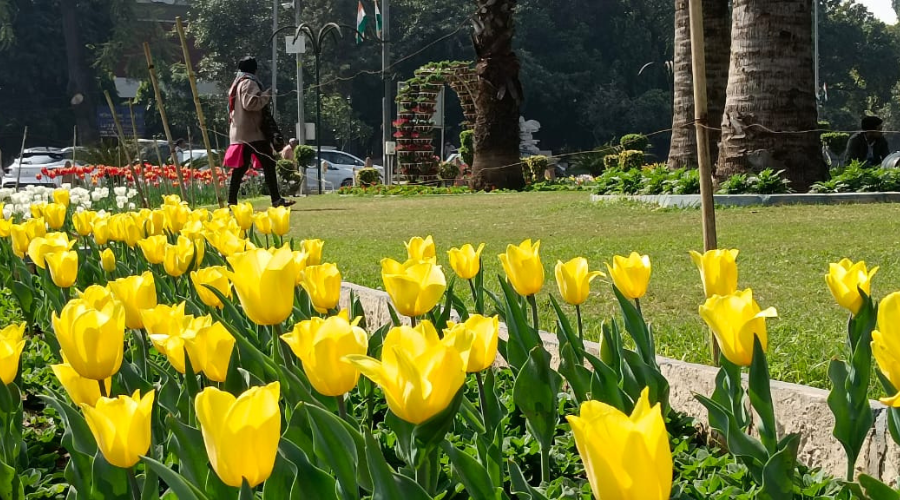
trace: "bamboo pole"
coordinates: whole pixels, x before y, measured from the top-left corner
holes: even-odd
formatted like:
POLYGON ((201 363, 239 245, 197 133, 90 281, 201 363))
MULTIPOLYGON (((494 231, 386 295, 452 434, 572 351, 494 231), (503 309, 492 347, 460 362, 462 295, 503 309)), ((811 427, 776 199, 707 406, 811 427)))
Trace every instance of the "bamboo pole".
POLYGON ((141 170, 140 174, 145 191, 145 195, 149 205, 149 190, 146 177, 146 171, 143 159, 141 155, 141 151, 136 123, 136 121, 133 110, 133 100, 129 102, 129 110, 133 133, 138 155, 138 161, 141 170))
POLYGON ((224 207, 225 203, 220 196, 218 182, 218 170, 215 159, 213 155, 206 125, 205 118, 200 101, 195 77, 181 18, 179 15, 176 19, 176 27, 182 46, 185 63, 197 113, 202 136, 207 153, 209 167, 211 171, 216 199, 220 207, 224 207))
POLYGON ((186 200, 186 195, 184 185, 184 181, 173 138, 168 124, 167 117, 158 82, 155 67, 153 63, 149 44, 145 42, 143 46, 152 85, 154 89, 157 106, 161 119, 173 164, 175 167, 180 189, 180 193, 182 200, 186 200))
POLYGON ((139 195, 142 201, 142 206, 145 208, 149 208, 149 204, 141 184, 140 179, 135 170, 131 156, 126 143, 123 129, 110 95, 108 91, 104 91, 104 93, 116 127, 118 139, 124 150, 129 170, 130 171, 139 195))
MULTIPOLYGON (((702 8, 701 0, 689 0, 690 24, 693 82, 695 117, 695 128, 697 141, 697 153, 700 182, 703 243, 705 251, 717 248, 717 240, 713 191, 711 162, 709 152, 707 88, 705 48, 702 8)), ((710 342, 714 365, 719 365, 720 348, 714 336, 710 334, 710 342)))

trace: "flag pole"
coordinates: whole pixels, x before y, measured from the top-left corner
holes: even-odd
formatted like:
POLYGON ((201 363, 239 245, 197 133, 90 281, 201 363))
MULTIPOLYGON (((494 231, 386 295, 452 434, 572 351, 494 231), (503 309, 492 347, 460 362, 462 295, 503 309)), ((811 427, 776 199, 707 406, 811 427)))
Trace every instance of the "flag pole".
POLYGON ((382 145, 383 149, 383 167, 385 170, 385 180, 393 178, 386 172, 392 167, 389 162, 390 157, 387 153, 387 143, 391 141, 392 96, 392 80, 390 72, 390 4, 390 0, 382 0, 382 72, 384 92, 383 97, 382 122, 383 141, 382 145))

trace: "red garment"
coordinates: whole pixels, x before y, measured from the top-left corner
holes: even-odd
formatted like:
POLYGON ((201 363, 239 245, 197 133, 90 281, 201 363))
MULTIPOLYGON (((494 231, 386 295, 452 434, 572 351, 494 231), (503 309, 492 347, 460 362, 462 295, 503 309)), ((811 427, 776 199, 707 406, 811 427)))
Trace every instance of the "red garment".
MULTIPOLYGON (((238 168, 242 166, 243 158, 243 151, 244 147, 249 147, 249 145, 241 143, 231 144, 226 151, 222 166, 229 168, 238 168)), ((255 170, 261 169, 262 165, 255 152, 251 153, 252 163, 251 168, 255 170)))

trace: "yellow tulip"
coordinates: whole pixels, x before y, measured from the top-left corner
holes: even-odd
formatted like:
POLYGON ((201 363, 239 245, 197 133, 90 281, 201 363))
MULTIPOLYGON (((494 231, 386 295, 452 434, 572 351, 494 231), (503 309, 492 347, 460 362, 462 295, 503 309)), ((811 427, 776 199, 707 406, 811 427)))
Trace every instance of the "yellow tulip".
POLYGON ((109 218, 102 218, 98 217, 93 224, 93 234, 95 241, 98 245, 106 245, 111 238, 109 222, 109 218))
POLYGON ((184 236, 179 236, 176 245, 166 245, 164 260, 163 262, 165 271, 169 276, 178 277, 187 272, 190 268, 195 256, 196 246, 192 240, 184 236))
POLYGON ((140 240, 144 237, 142 229, 135 217, 127 213, 125 214, 117 214, 110 217, 109 222, 109 235, 112 240, 126 243, 129 248, 134 248, 140 240))
POLYGON ((24 335, 26 323, 12 324, 0 330, 0 380, 4 385, 8 385, 12 384, 16 377, 18 370, 20 357, 25 345, 24 335))
POLYGON ((330 310, 337 308, 341 294, 341 274, 336 265, 332 264, 323 264, 316 266, 308 266, 302 273, 301 286, 307 291, 313 306, 318 313, 326 313, 330 310))
POLYGON ((69 240, 67 233, 58 232, 45 234, 43 237, 35 237, 29 242, 27 253, 36 266, 43 269, 46 268, 46 254, 70 250, 74 246, 75 240, 69 240))
POLYGON ((119 301, 112 293, 108 286, 90 285, 83 291, 78 292, 79 298, 85 302, 87 306, 93 309, 104 309, 108 303, 119 301))
POLYGON ((555 276, 559 291, 562 297, 568 304, 577 306, 582 304, 587 300, 590 290, 590 282, 595 278, 599 276, 605 276, 605 274, 599 271, 589 272, 588 263, 586 259, 582 257, 577 257, 565 263, 558 261, 555 267, 555 276))
POLYGON ((43 237, 46 236, 47 232, 45 221, 42 217, 34 218, 29 220, 24 223, 25 228, 27 232, 29 240, 39 237, 43 237))
MULTIPOLYGON (((51 368, 71 400, 78 407, 85 405, 94 407, 101 396, 98 381, 81 377, 71 366, 68 362, 64 359, 62 364, 51 365, 51 368)), ((112 383, 111 378, 106 378, 104 382, 106 393, 110 394, 112 383)))
POLYGON ((312 239, 310 240, 304 240, 301 242, 301 246, 308 256, 307 259, 307 265, 318 265, 322 263, 322 257, 323 253, 324 241, 319 239, 312 239))
POLYGON ((193 316, 185 315, 185 309, 186 303, 182 302, 174 306, 170 306, 165 304, 159 304, 152 308, 144 309, 140 311, 143 327, 149 335, 160 335, 164 336, 179 335, 184 328, 186 317, 189 321, 193 316))
POLYGON ((750 366, 753 354, 754 336, 758 337, 763 350, 767 350, 767 335, 765 319, 777 317, 777 311, 772 307, 762 310, 753 298, 751 288, 725 296, 716 295, 706 300, 705 304, 700 306, 700 315, 713 332, 726 358, 733 363, 740 366, 750 366))
POLYGON ((236 340, 227 329, 219 322, 214 322, 208 325, 200 326, 204 324, 199 321, 193 321, 182 338, 195 372, 202 372, 209 380, 217 382, 225 382, 234 345, 236 340))
POLYGON ((281 248, 272 253, 262 249, 250 250, 227 258, 233 270, 229 275, 244 311, 253 322, 259 325, 272 325, 281 323, 290 316, 293 309, 296 278, 296 264, 291 251, 287 248, 281 248))
MULTIPOLYGON (((201 329, 211 326, 212 321, 210 316, 195 318, 187 314, 178 320, 172 320, 162 328, 169 330, 164 333, 151 333, 149 337, 153 345, 161 354, 165 355, 170 364, 180 373, 184 374, 186 370, 185 353, 186 346, 185 337, 192 334, 201 329)), ((190 358, 192 369, 195 373, 202 371, 193 358, 190 358)))
POLYGON ((269 207, 267 210, 268 217, 271 223, 272 233, 281 236, 283 236, 289 232, 290 228, 290 218, 291 210, 287 207, 269 207))
POLYGON ((104 380, 117 373, 122 363, 124 350, 125 309, 120 301, 109 300, 100 308, 93 308, 89 302, 83 299, 73 299, 67 303, 58 317, 54 311, 52 318, 52 324, 61 349, 69 363, 82 377, 94 380, 104 380))
POLYGON ((100 258, 101 266, 104 271, 108 273, 115 271, 116 267, 116 259, 114 254, 111 249, 107 248, 100 252, 100 258))
POLYGON ((423 315, 434 308, 441 298, 446 288, 446 280, 440 266, 430 262, 409 261, 401 264, 391 259, 383 259, 381 263, 382 267, 382 278, 386 291, 389 295, 395 308, 402 314, 411 317, 423 315))
POLYGON ((878 266, 873 267, 870 271, 867 271, 866 263, 862 261, 855 263, 846 258, 837 263, 829 263, 829 272, 825 278, 828 286, 833 296, 839 305, 847 309, 854 315, 858 313, 863 304, 863 300, 859 290, 871 297, 871 280, 878 270, 878 266))
POLYGON ((261 212, 253 215, 253 219, 254 225, 257 231, 262 234, 267 235, 272 234, 272 225, 271 220, 267 212, 261 212))
POLYGON ((77 233, 81 236, 88 236, 92 234, 93 230, 93 224, 97 217, 97 213, 92 211, 75 212, 72 217, 74 227, 77 233))
POLYGON ((0 238, 5 238, 10 236, 13 223, 11 219, 4 219, 2 216, 2 212, 0 212, 0 238))
POLYGON ((151 210, 146 219, 145 229, 148 236, 164 235, 166 230, 167 221, 165 211, 161 209, 151 210))
POLYGON ((227 298, 231 298, 231 286, 228 276, 228 270, 223 266, 214 266, 204 268, 191 272, 190 277, 199 298, 207 306, 220 309, 225 306, 220 299, 204 285, 208 285, 214 288, 223 294, 227 298))
POLYGON ((700 272, 705 294, 707 298, 717 295, 728 295, 734 293, 737 289, 738 273, 736 261, 739 251, 735 249, 717 249, 706 251, 703 255, 695 251, 690 251, 690 256, 700 272))
POLYGON ((44 206, 43 213, 44 217, 48 225, 51 229, 58 230, 62 227, 65 222, 67 209, 67 206, 57 203, 51 203, 44 206))
POLYGON ((146 455, 151 445, 151 424, 155 391, 151 390, 141 397, 139 391, 135 391, 131 397, 122 395, 115 399, 107 398, 100 398, 94 407, 84 404, 82 408, 86 422, 91 431, 104 458, 112 465, 122 468, 129 468, 137 464, 141 455, 146 455))
POLYGON ((244 202, 236 205, 232 205, 230 208, 236 221, 242 230, 249 230, 253 223, 253 218, 254 210, 252 205, 248 202, 244 202))
POLYGON ((435 264, 436 260, 436 256, 435 245, 432 236, 428 235, 424 240, 420 237, 414 237, 405 243, 408 255, 408 260, 421 261, 430 261, 435 264))
POLYGON ((296 265, 296 268, 298 273, 296 279, 296 285, 300 285, 303 279, 303 272, 308 265, 309 253, 308 255, 304 249, 299 251, 292 251, 293 259, 296 265))
POLYGON ((207 232, 205 235, 207 241, 224 257, 228 257, 236 253, 243 252, 246 248, 247 241, 239 236, 227 230, 213 232, 207 232))
POLYGON ((27 252, 31 240, 29 236, 25 224, 12 224, 10 227, 10 237, 14 254, 23 259, 27 252))
POLYGON ((467 361, 466 371, 470 373, 480 372, 492 366, 497 356, 499 327, 499 316, 489 317, 473 314, 463 323, 457 324, 451 321, 447 324, 448 328, 444 330, 445 338, 450 337, 455 339, 466 338, 465 332, 473 338, 467 361))
POLYGON ((645 387, 630 416, 609 405, 596 401, 587 401, 581 405, 580 416, 566 416, 572 429, 578 451, 584 464, 586 473, 595 497, 604 500, 623 500, 630 499, 653 500, 669 500, 673 474, 673 463, 668 436, 659 403, 651 407, 649 403, 649 389, 645 387))
POLYGON ((532 241, 528 238, 519 245, 508 245, 506 253, 498 255, 508 280, 519 295, 526 296, 534 295, 541 291, 544 280, 544 270, 539 253, 540 241, 535 242, 532 246, 532 241))
POLYGON ((41 203, 34 203, 29 206, 30 211, 33 219, 43 218, 43 208, 47 205, 46 201, 41 203))
POLYGON ((350 355, 343 358, 355 366, 360 372, 382 388, 389 408, 399 418, 413 424, 421 424, 444 410, 453 400, 465 381, 467 360, 472 340, 471 334, 461 338, 447 337, 440 339, 431 323, 425 319, 415 328, 404 326, 392 328, 384 339, 381 361, 360 355, 350 355))
POLYGON ((368 347, 368 339, 365 331, 357 326, 361 318, 356 318, 352 323, 348 321, 348 310, 342 310, 340 314, 326 319, 315 317, 297 324, 292 332, 282 335, 282 340, 288 344, 293 352, 302 361, 303 369, 316 391, 325 396, 341 396, 356 387, 360 373, 354 366, 341 360, 346 355, 366 355, 368 347))
POLYGON ((60 188, 53 191, 52 195, 55 203, 68 207, 70 203, 70 193, 68 189, 64 189, 60 188))
POLYGON ((165 261, 166 248, 168 244, 167 237, 164 235, 154 235, 137 242, 142 252, 145 259, 151 264, 161 264, 165 261))
POLYGON ((273 469, 281 433, 280 386, 278 381, 263 387, 253 387, 237 397, 209 386, 196 396, 196 410, 210 464, 220 479, 227 485, 240 488, 244 479, 252 488, 268 479, 273 469))
POLYGON ((141 310, 153 308, 157 305, 157 294, 153 274, 148 271, 140 275, 123 278, 110 282, 108 285, 113 295, 125 305, 126 324, 129 329, 138 329, 144 327, 141 318, 141 310))
POLYGON ((55 285, 61 288, 68 288, 75 284, 78 271, 78 255, 76 251, 63 251, 55 252, 46 254, 45 259, 52 280, 55 285))
POLYGON ((482 242, 476 251, 471 244, 466 244, 459 248, 453 248, 448 251, 450 266, 461 279, 470 280, 477 276, 480 269, 480 264, 481 254, 485 246, 482 242))
POLYGON ((173 233, 179 233, 187 221, 191 211, 187 207, 179 201, 178 203, 166 203, 162 208, 166 216, 166 227, 169 232, 173 233))
POLYGON ((638 299, 644 296, 646 293, 651 273, 651 262, 647 255, 640 255, 633 251, 627 258, 617 255, 613 257, 613 265, 606 264, 610 276, 616 288, 628 299, 638 299))

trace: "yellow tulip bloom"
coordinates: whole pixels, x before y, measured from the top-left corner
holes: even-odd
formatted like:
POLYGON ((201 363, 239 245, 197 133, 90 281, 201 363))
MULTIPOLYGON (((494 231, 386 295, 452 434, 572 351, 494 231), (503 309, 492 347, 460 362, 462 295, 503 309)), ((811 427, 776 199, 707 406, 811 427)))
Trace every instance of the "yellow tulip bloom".
POLYGON ((201 239, 206 231, 204 223, 199 220, 188 220, 180 230, 179 235, 192 240, 201 239))
POLYGON ((8 385, 12 384, 16 377, 18 370, 20 357, 25 345, 24 335, 26 323, 12 324, 0 330, 0 380, 4 385, 8 385))
POLYGON ((246 248, 247 241, 231 231, 225 230, 214 232, 207 232, 205 235, 206 240, 224 257, 228 257, 236 253, 243 252, 246 248))
POLYGON ((102 218, 98 217, 93 224, 93 236, 97 245, 106 245, 111 238, 111 232, 108 218, 102 218))
POLYGON ((386 291, 389 295, 394 306, 401 314, 411 317, 423 315, 435 307, 440 300, 446 288, 446 280, 440 266, 428 261, 411 261, 401 264, 391 259, 383 259, 381 263, 382 267, 382 278, 386 291))
POLYGON ((149 335, 160 335, 164 336, 175 335, 179 335, 184 327, 186 318, 189 320, 193 317, 185 314, 186 302, 182 302, 174 306, 170 306, 165 304, 159 304, 151 308, 144 309, 140 311, 143 327, 149 335))
MULTIPOLYGON (((163 333, 151 333, 149 337, 153 345, 161 354, 165 355, 169 362, 177 372, 184 374, 186 370, 185 354, 186 344, 185 338, 190 335, 194 335, 199 330, 211 326, 212 320, 210 316, 195 318, 189 315, 185 315, 178 320, 172 320, 166 325, 167 331, 163 333)), ((198 373, 202 371, 195 359, 190 358, 193 373, 198 373)))
POLYGON ((0 211, 0 238, 5 238, 10 236, 13 223, 10 219, 4 219, 0 211))
POLYGON ((341 360, 347 355, 366 355, 368 347, 368 339, 365 331, 357 326, 361 318, 356 318, 352 323, 348 321, 348 310, 342 310, 340 314, 326 319, 315 317, 297 324, 292 332, 282 335, 281 339, 288 344, 293 352, 302 361, 303 369, 316 391, 325 396, 341 396, 356 387, 360 373, 355 366, 341 360))
POLYGON ((444 410, 453 400, 465 381, 467 361, 472 341, 471 334, 463 338, 447 337, 440 339, 432 324, 427 319, 414 328, 404 326, 392 328, 384 339, 381 361, 359 355, 349 355, 344 358, 358 368, 360 372, 382 388, 391 411, 400 418, 412 424, 421 424, 444 410))
POLYGON ((116 259, 114 254, 111 249, 107 248, 100 252, 100 259, 101 267, 105 272, 110 273, 116 270, 116 259))
POLYGON ((627 258, 617 255, 613 257, 613 265, 606 264, 609 274, 616 288, 628 299, 638 299, 644 296, 646 293, 650 278, 651 272, 651 262, 647 255, 640 255, 633 251, 627 258))
MULTIPOLYGON (((68 362, 64 359, 62 364, 51 365, 52 370, 68 395, 76 407, 83 405, 94 407, 101 396, 98 384, 98 381, 82 377, 71 366, 68 362)), ((112 384, 111 378, 108 378, 104 380, 107 395, 110 393, 112 384)))
POLYGON ((306 290, 316 311, 323 314, 338 307, 341 294, 341 274, 336 265, 332 264, 324 264, 316 266, 307 266, 302 273, 300 285, 306 290))
POLYGON ((479 372, 492 366, 497 356, 499 328, 499 316, 487 317, 475 314, 463 323, 448 322, 448 328, 444 330, 445 338, 450 337, 461 339, 471 335, 472 341, 468 356, 466 370, 469 373, 479 372))
POLYGON ((243 231, 249 230, 253 223, 253 218, 254 210, 252 205, 248 202, 245 202, 230 206, 234 219, 243 231))
POLYGON ((165 203, 162 208, 166 216, 166 227, 169 232, 173 233, 179 233, 186 223, 190 214, 189 208, 179 201, 178 203, 165 203))
POLYGON ((78 298, 84 301, 88 307, 95 309, 103 309, 109 303, 118 301, 109 288, 98 285, 90 285, 83 291, 78 292, 79 296, 78 298))
POLYGON ((93 224, 97 217, 97 213, 92 211, 83 211, 81 212, 75 212, 72 216, 73 224, 76 231, 80 236, 88 236, 92 234, 93 230, 93 224))
POLYGON ((27 252, 31 240, 27 232, 25 224, 11 224, 10 229, 10 237, 14 254, 23 259, 27 252))
POLYGON ((53 191, 52 196, 55 203, 68 207, 70 203, 70 193, 68 189, 59 188, 53 191))
POLYGON ((223 266, 211 266, 191 272, 190 277, 199 298, 206 306, 222 309, 224 305, 217 295, 208 289, 205 285, 209 285, 219 291, 227 298, 231 298, 231 284, 228 278, 228 270, 223 266))
POLYGON ((408 256, 408 260, 436 262, 436 256, 435 245, 432 236, 428 235, 424 240, 420 237, 413 237, 407 242, 405 244, 408 256))
POLYGON ((532 241, 528 238, 519 245, 508 245, 506 253, 498 255, 508 280, 518 294, 526 297, 536 294, 541 291, 544 281, 544 270, 539 253, 540 241, 535 242, 532 246, 532 241))
POLYGON ((879 369, 895 388, 895 393, 879 400, 884 404, 891 407, 900 407, 900 292, 895 292, 882 299, 878 307, 877 316, 877 329, 872 332, 871 348, 879 369))
POLYGON ((149 212, 148 216, 146 218, 145 229, 148 236, 164 235, 166 230, 167 220, 165 211, 161 209, 157 209, 149 212))
POLYGON ((751 288, 725 296, 716 295, 708 299, 699 309, 700 315, 713 332, 726 358, 731 362, 740 366, 750 366, 753 354, 754 336, 758 337, 763 350, 767 350, 767 335, 765 319, 777 317, 777 311, 772 307, 762 310, 753 298, 751 288))
POLYGON ((144 327, 141 318, 141 310, 153 308, 157 305, 157 294, 153 274, 148 271, 140 275, 123 278, 113 281, 108 284, 110 290, 115 297, 124 304, 126 316, 126 326, 131 329, 138 329, 144 327))
POLYGON ((259 325, 270 325, 279 324, 289 317, 293 309, 296 278, 296 264, 291 251, 287 248, 281 248, 272 253, 262 249, 250 250, 227 258, 233 269, 229 275, 244 311, 253 322, 259 325))
POLYGON ((192 240, 184 236, 179 236, 175 245, 166 245, 163 264, 166 272, 169 276, 178 277, 187 272, 190 268, 195 256, 196 246, 192 240))
POLYGON ((846 258, 837 263, 829 263, 829 273, 825 276, 826 282, 834 298, 839 305, 847 309, 854 315, 858 313, 863 304, 863 299, 860 294, 860 290, 871 297, 871 280, 878 270, 878 266, 873 267, 870 271, 867 271, 866 263, 862 261, 855 263, 846 258))
POLYGON ((296 279, 296 285, 300 285, 303 279, 303 271, 308 267, 308 263, 309 253, 308 255, 304 249, 299 251, 292 251, 293 259, 296 265, 297 274, 296 279))
POLYGON ((268 479, 273 469, 281 433, 280 384, 275 382, 263 387, 253 387, 237 397, 209 386, 197 395, 195 406, 210 464, 220 479, 227 485, 240 488, 244 479, 252 488, 268 479))
POLYGON ((701 254, 695 251, 690 251, 690 256, 700 272, 705 294, 707 298, 717 295, 728 295, 734 293, 737 289, 738 273, 736 261, 739 251, 735 249, 728 250, 724 249, 714 249, 701 254))
POLYGON ((138 244, 146 261, 152 264, 161 264, 165 261, 166 248, 168 244, 167 236, 163 235, 157 235, 153 236, 150 236, 138 242, 138 244))
POLYGON ((562 297, 568 304, 577 306, 582 304, 587 300, 590 290, 590 282, 598 276, 605 276, 605 274, 599 271, 589 271, 588 263, 586 259, 582 257, 577 257, 565 263, 558 261, 555 267, 555 276, 559 291, 562 297))
POLYGON ((28 245, 27 254, 38 268, 46 269, 46 263, 45 259, 47 254, 69 250, 74 246, 75 240, 69 240, 67 233, 58 232, 45 234, 43 237, 36 237, 32 239, 28 245))
POLYGON ((448 252, 450 266, 461 279, 468 280, 475 278, 480 270, 480 264, 481 254, 486 244, 481 243, 476 251, 471 244, 466 244, 459 248, 451 248, 448 252))
POLYGON ((121 302, 109 299, 101 308, 93 308, 89 302, 83 299, 73 299, 67 303, 58 317, 54 311, 52 318, 52 324, 62 352, 72 367, 83 377, 94 380, 104 380, 117 373, 122 363, 124 350, 125 309, 121 302))
POLYGON ((231 334, 219 321, 206 325, 205 319, 197 318, 204 321, 194 321, 190 324, 188 329, 182 336, 183 341, 193 368, 197 372, 202 372, 209 380, 217 382, 225 382, 231 357, 235 342, 235 338, 231 334))
POLYGON ((268 235, 272 233, 272 224, 267 212, 261 212, 253 215, 253 222, 256 229, 260 234, 268 235))
POLYGON ((581 405, 580 416, 566 416, 573 432, 577 448, 585 467, 585 471, 595 497, 604 500, 667 500, 670 496, 673 473, 673 463, 668 436, 659 403, 651 407, 649 403, 649 389, 645 387, 630 416, 609 405, 596 401, 587 401, 581 405))
POLYGON ((155 391, 151 390, 141 397, 139 391, 135 391, 131 397, 122 395, 117 398, 100 398, 94 407, 85 404, 81 407, 87 424, 91 431, 104 458, 112 465, 122 468, 129 468, 137 464, 141 455, 147 455, 151 442, 151 423, 155 391))
POLYGON ((268 217, 271 223, 272 233, 281 236, 283 236, 289 232, 290 228, 290 218, 291 210, 287 207, 269 207, 267 210, 268 217))
POLYGON ((52 280, 55 285, 61 288, 68 288, 75 284, 78 271, 78 254, 74 251, 65 250, 46 254, 45 259, 52 280))
POLYGON ((52 229, 57 230, 61 229, 65 222, 67 210, 67 206, 57 203, 49 203, 43 209, 43 215, 48 225, 52 229))
POLYGON ((311 239, 301 241, 301 248, 307 253, 307 265, 320 265, 322 261, 324 241, 319 239, 311 239))

